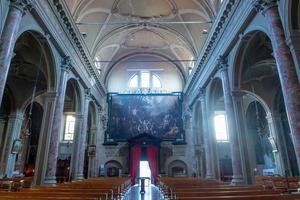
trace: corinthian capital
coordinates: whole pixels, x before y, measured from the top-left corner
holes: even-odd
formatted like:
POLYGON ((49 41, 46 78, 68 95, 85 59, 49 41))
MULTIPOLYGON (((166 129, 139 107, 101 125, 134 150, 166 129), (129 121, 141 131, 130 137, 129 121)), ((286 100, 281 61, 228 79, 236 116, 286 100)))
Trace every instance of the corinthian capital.
POLYGON ((218 69, 221 70, 227 70, 228 66, 228 62, 227 58, 223 56, 219 56, 219 58, 217 60, 218 64, 216 65, 218 65, 218 69))
POLYGON ((267 10, 272 7, 277 6, 277 1, 280 1, 278 0, 253 0, 253 3, 252 3, 257 12, 262 12, 262 14, 264 14, 266 10, 267 10))
POLYGON ((24 13, 27 10, 31 10, 33 6, 32 0, 10 0, 10 6, 18 9, 22 12, 24 13))
POLYGON ((85 98, 91 98, 91 89, 89 88, 85 89, 84 92, 85 98))
POLYGON ((71 64, 71 60, 69 56, 67 56, 63 58, 61 66, 62 70, 64 70, 68 72, 73 68, 71 64))
POLYGON ((205 98, 206 93, 205 88, 201 87, 203 88, 200 88, 198 97, 200 101, 204 100, 205 98))

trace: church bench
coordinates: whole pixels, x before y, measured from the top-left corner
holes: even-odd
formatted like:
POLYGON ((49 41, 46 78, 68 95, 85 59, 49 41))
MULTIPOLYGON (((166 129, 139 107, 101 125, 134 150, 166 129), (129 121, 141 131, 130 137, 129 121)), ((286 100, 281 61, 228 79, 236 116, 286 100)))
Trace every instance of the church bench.
POLYGON ((21 189, 22 188, 30 188, 32 183, 32 177, 13 177, 15 178, 0 179, 0 190, 11 191, 17 191, 21 189))
POLYGON ((248 195, 230 196, 214 196, 196 197, 179 197, 169 199, 171 200, 176 200, 174 199, 185 200, 201 200, 205 199, 224 200, 298 200, 300 199, 300 195, 298 194, 283 195, 279 194, 266 194, 262 195, 248 195))
POLYGON ((77 181, 71 183, 63 184, 59 184, 55 186, 42 186, 29 189, 23 189, 18 192, 7 193, 9 192, 0 192, 0 199, 26 199, 37 200, 56 199, 60 200, 67 199, 67 200, 72 199, 78 199, 91 200, 98 199, 107 200, 116 199, 120 198, 123 194, 122 192, 128 188, 130 184, 130 179, 94 179, 90 180, 77 181))
POLYGON ((50 193, 46 191, 42 191, 38 192, 28 191, 30 192, 24 192, 4 193, 0 193, 0 199, 3 199, 3 197, 7 197, 19 199, 25 199, 23 198, 33 199, 37 198, 42 199, 52 198, 53 199, 69 198, 88 199, 100 199, 98 198, 105 199, 113 199, 114 196, 111 196, 112 194, 101 192, 94 192, 92 193, 87 191, 75 192, 70 191, 68 192, 52 192, 50 193))
POLYGON ((102 197, 97 198, 95 197, 91 198, 87 197, 43 197, 29 196, 25 196, 21 198, 20 197, 8 196, 3 196, 1 197, 0 195, 0 200, 5 200, 3 199, 12 200, 21 200, 19 199, 26 200, 55 200, 53 199, 58 200, 82 200, 80 199, 87 200, 102 200, 106 198, 100 198, 102 197))
MULTIPOLYGON (((165 196, 171 199, 228 199, 255 200, 253 199, 264 200, 269 200, 284 199, 289 200, 300 199, 300 194, 286 195, 281 194, 286 191, 286 188, 280 187, 282 183, 276 185, 276 188, 272 188, 270 191, 265 189, 269 189, 261 186, 253 186, 255 187, 247 186, 238 186, 221 183, 219 181, 188 178, 161 178, 159 181, 159 185, 165 196)), ((283 181, 282 177, 276 177, 275 184, 278 179, 278 181, 283 181)))
MULTIPOLYGON (((31 194, 40 195, 46 195, 57 196, 57 194, 66 195, 68 194, 73 195, 79 195, 84 194, 96 196, 100 195, 105 196, 109 196, 109 197, 120 194, 118 192, 114 192, 110 189, 92 189, 94 190, 86 189, 80 190, 76 189, 60 190, 51 190, 45 189, 47 190, 22 190, 22 191, 15 194, 19 195, 27 195, 31 194)), ((1 192, 0 195, 1 197, 1 192)))
POLYGON ((250 191, 263 190, 263 188, 253 187, 240 186, 237 186, 233 187, 225 187, 221 188, 213 187, 208 187, 206 188, 202 187, 184 188, 178 187, 177 186, 176 191, 195 191, 193 190, 202 191, 208 191, 206 192, 213 191, 233 191, 246 190, 250 191))
POLYGON ((270 189, 278 190, 283 189, 287 189, 287 187, 289 191, 297 191, 297 189, 299 186, 298 182, 300 181, 300 177, 287 177, 289 178, 283 177, 265 176, 256 176, 255 178, 255 182, 257 186, 262 186, 263 188, 270 189))
POLYGON ((279 194, 278 192, 274 191, 224 191, 206 192, 202 191, 202 192, 195 191, 183 192, 179 192, 175 190, 176 196, 179 197, 193 197, 218 196, 233 196, 248 195, 273 194, 279 194))

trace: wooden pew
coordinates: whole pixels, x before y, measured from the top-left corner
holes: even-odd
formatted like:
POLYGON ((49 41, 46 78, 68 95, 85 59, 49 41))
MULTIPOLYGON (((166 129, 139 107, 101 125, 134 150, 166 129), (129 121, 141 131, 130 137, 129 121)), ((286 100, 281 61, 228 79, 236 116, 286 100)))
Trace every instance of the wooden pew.
POLYGON ((0 192, 0 200, 5 199, 18 200, 16 199, 35 200, 45 200, 49 199, 66 200, 74 199, 93 200, 107 200, 120 199, 124 193, 130 186, 130 179, 126 178, 103 178, 99 179, 92 179, 80 181, 76 181, 71 183, 65 184, 61 184, 54 186, 41 187, 37 187, 29 189, 22 189, 18 192, 0 192))
MULTIPOLYGON (((209 180, 190 178, 175 178, 163 177, 158 180, 160 190, 164 193, 164 196, 170 199, 215 199, 231 199, 252 200, 256 199, 261 200, 274 200, 278 199, 287 200, 300 199, 300 194, 283 194, 286 190, 282 187, 278 187, 270 189, 260 186, 236 186, 224 183, 219 181, 213 180, 209 180)), ((281 181, 283 179, 277 179, 281 181)))
POLYGON ((283 177, 265 176, 255 176, 255 182, 257 186, 260 186, 267 189, 281 190, 284 189, 288 191, 297 191, 298 187, 299 187, 298 182, 300 181, 300 177, 287 177, 289 178, 283 177))

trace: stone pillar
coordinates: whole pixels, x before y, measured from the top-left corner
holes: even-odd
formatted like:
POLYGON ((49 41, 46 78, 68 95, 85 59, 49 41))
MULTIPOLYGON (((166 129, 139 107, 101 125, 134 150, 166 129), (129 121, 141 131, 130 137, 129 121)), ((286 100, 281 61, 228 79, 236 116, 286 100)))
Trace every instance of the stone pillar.
POLYGON ((276 61, 282 90, 287 114, 289 121, 291 132, 293 136, 295 148, 298 163, 298 167, 300 170, 300 100, 300 87, 295 66, 293 62, 292 56, 289 47, 287 46, 284 31, 280 17, 276 0, 256 0, 255 5, 258 11, 261 11, 265 18, 268 26, 269 34, 270 39, 272 43, 274 55, 276 61))
POLYGON ((3 145, 5 134, 6 121, 7 121, 5 116, 0 116, 0 160, 1 158, 2 152, 4 148, 3 145))
POLYGON ((283 160, 283 152, 280 152, 279 143, 278 145, 279 138, 278 134, 277 134, 275 126, 274 119, 273 115, 271 113, 267 113, 266 118, 267 120, 270 133, 269 139, 271 144, 272 144, 274 158, 275 158, 276 169, 276 173, 281 175, 285 175, 284 171, 283 160))
POLYGON ((78 160, 77 164, 78 166, 76 172, 75 179, 77 180, 84 179, 84 173, 83 175, 85 156, 85 150, 87 146, 87 131, 88 115, 88 111, 90 99, 90 89, 86 89, 85 92, 84 104, 83 111, 83 119, 82 126, 79 138, 78 137, 79 145, 78 160))
POLYGON ((5 175, 9 177, 13 176, 12 175, 15 163, 16 154, 11 154, 14 143, 19 137, 23 121, 23 114, 19 112, 9 116, 8 123, 6 131, 6 135, 4 143, 3 142, 4 149, 1 156, 0 169, 0 175, 1 177, 5 175))
POLYGON ((209 179, 214 179, 215 177, 213 171, 212 163, 213 161, 214 156, 212 154, 212 145, 211 138, 209 133, 208 124, 207 110, 207 106, 205 98, 205 90, 203 87, 200 91, 201 113, 202 111, 202 126, 204 145, 205 155, 206 173, 206 178, 209 179))
POLYGON ((189 174, 187 175, 192 176, 194 172, 195 174, 197 170, 196 168, 195 170, 196 165, 195 156, 194 134, 193 129, 193 123, 192 112, 190 108, 186 109, 185 118, 186 127, 185 125, 186 133, 185 135, 187 144, 186 149, 186 159, 190 165, 186 166, 189 168, 187 169, 189 174))
POLYGON ((239 140, 237 130, 234 110, 232 97, 231 95, 231 91, 228 73, 228 68, 227 59, 226 59, 221 56, 220 56, 218 60, 218 66, 220 70, 222 81, 223 92, 224 98, 224 102, 226 114, 227 124, 229 135, 231 151, 232 167, 233 171, 232 184, 239 184, 244 182, 242 174, 242 167, 240 149, 239 144, 239 140))
POLYGON ((19 171, 17 172, 22 173, 25 165, 26 160, 27 152, 29 148, 29 135, 25 135, 27 134, 23 131, 27 131, 22 129, 24 128, 24 124, 21 129, 20 137, 21 143, 21 147, 19 152, 18 157, 16 160, 15 164, 14 171, 19 171))
POLYGON ((70 177, 72 180, 76 178, 76 173, 78 170, 78 165, 79 167, 78 161, 79 163, 79 157, 80 141, 82 127, 83 121, 83 114, 81 113, 77 113, 75 117, 76 121, 75 122, 75 129, 73 141, 72 146, 71 164, 70 169, 70 177))
POLYGON ((100 105, 97 110, 97 116, 98 120, 96 126, 97 126, 96 141, 96 176, 100 176, 100 167, 105 164, 105 157, 106 159, 105 151, 105 147, 103 146, 105 134, 105 127, 106 127, 104 123, 105 123, 105 120, 103 120, 104 112, 102 107, 100 105))
POLYGON ((0 104, 2 101, 3 95, 5 87, 7 77, 12 57, 13 51, 15 45, 17 33, 19 28, 22 17, 25 13, 25 11, 31 9, 31 0, 10 0, 9 10, 6 18, 1 37, 0 42, 0 104))
POLYGON ((297 73, 299 78, 300 78, 300 56, 299 58, 300 52, 300 34, 297 30, 293 30, 291 33, 291 35, 287 36, 286 40, 287 44, 289 47, 294 61, 297 73))
POLYGON ((61 69, 60 77, 56 102, 55 105, 55 112, 53 118, 52 133, 51 133, 49 149, 47 165, 47 169, 45 181, 46 184, 55 184, 56 182, 56 171, 57 163, 58 151, 59 143, 61 128, 63 121, 63 117, 64 103, 66 90, 69 71, 71 70, 72 66, 71 67, 71 62, 69 57, 65 57, 62 62, 61 69))
POLYGON ((44 104, 43 109, 44 107, 43 118, 41 128, 38 145, 36 162, 35 169, 35 174, 33 182, 33 185, 39 185, 43 184, 45 179, 47 168, 47 164, 48 152, 50 143, 51 131, 52 131, 53 119, 55 111, 55 105, 57 96, 57 92, 47 92, 44 96, 44 104))
MULTIPOLYGON (((92 157, 89 158, 89 164, 90 162, 89 167, 89 177, 96 177, 97 175, 97 165, 96 167, 97 162, 95 161, 97 161, 96 157, 97 153, 97 150, 96 151, 96 155, 92 157)), ((91 137, 92 139, 90 144, 95 145, 96 145, 96 149, 98 144, 99 145, 101 145, 96 143, 97 126, 92 126, 92 128, 90 130, 91 137)))
POLYGON ((245 183, 252 184, 254 180, 253 173, 253 163, 247 163, 249 159, 249 155, 248 152, 249 150, 247 142, 247 126, 245 120, 246 119, 245 112, 243 105, 243 97, 244 93, 243 92, 238 90, 234 90, 233 92, 232 90, 232 96, 234 108, 235 116, 235 122, 236 124, 240 147, 241 157, 242 170, 245 183))

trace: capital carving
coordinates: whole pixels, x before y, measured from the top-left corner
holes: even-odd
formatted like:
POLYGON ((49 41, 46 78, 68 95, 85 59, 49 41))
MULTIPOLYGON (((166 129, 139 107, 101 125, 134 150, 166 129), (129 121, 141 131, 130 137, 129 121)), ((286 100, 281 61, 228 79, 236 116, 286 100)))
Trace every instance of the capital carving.
POLYGON ((237 100, 241 100, 244 94, 244 92, 237 90, 233 90, 232 93, 232 98, 237 101, 237 100))
POLYGON ((199 92, 199 96, 198 96, 200 100, 200 101, 204 100, 206 93, 206 92, 205 88, 200 88, 199 92))
POLYGON ((71 71, 73 67, 72 68, 71 61, 71 60, 69 56, 67 56, 63 58, 61 66, 62 70, 67 71, 67 72, 71 71))
POLYGON ((217 60, 218 64, 216 65, 218 65, 218 69, 221 70, 227 70, 228 66, 228 62, 227 58, 223 56, 219 56, 219 58, 217 60))
POLYGON ((22 12, 23 14, 26 10, 30 10, 29 11, 33 8, 33 4, 32 0, 10 0, 10 6, 16 8, 22 12))
POLYGON ((192 118, 192 110, 189 106, 186 110, 185 114, 185 118, 188 119, 192 118))
POLYGON ((88 88, 84 90, 85 99, 86 98, 91 98, 91 88, 88 88))
POLYGON ((103 110, 101 106, 97 106, 97 110, 99 115, 101 115, 103 110))
POLYGON ((263 16, 267 10, 272 7, 277 6, 277 1, 280 1, 278 0, 254 0, 252 4, 256 11, 258 12, 262 12, 263 16))

